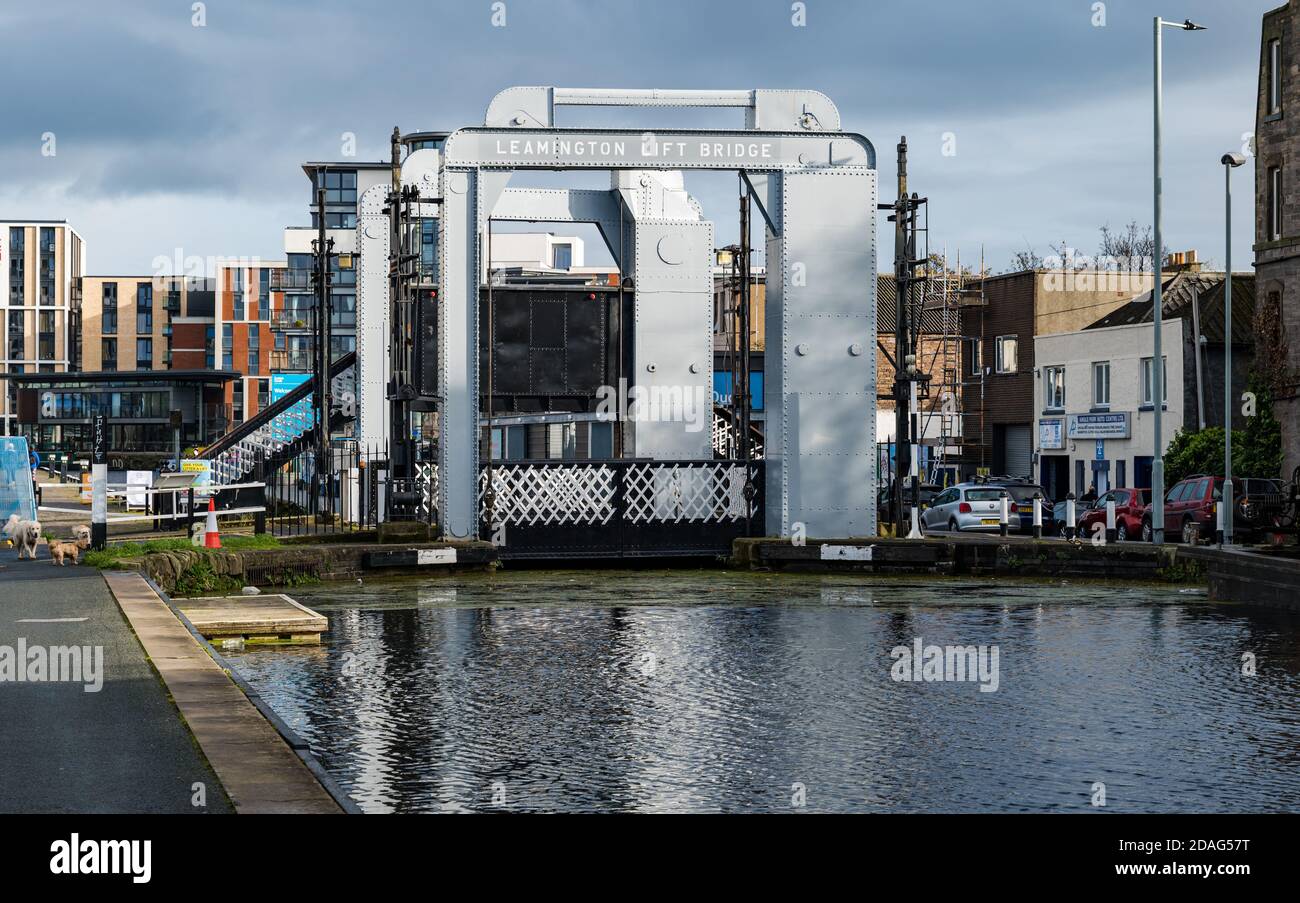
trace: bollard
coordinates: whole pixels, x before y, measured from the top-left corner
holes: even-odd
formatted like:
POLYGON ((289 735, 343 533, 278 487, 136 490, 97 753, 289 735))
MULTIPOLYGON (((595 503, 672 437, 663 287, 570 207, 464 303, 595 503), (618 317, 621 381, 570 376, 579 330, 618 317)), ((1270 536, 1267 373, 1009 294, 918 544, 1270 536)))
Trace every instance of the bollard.
POLYGON ((1224 507, 1222 501, 1215 502, 1216 522, 1215 540, 1218 545, 1223 545, 1225 540, 1224 527, 1224 507))
POLYGON ((1112 499, 1106 502, 1106 520, 1105 541, 1108 543, 1115 542, 1117 538, 1115 503, 1112 499))
POLYGON ((1002 537, 1008 536, 1009 504, 1009 495, 1004 491, 999 499, 1000 507, 999 530, 1002 537))
POLYGON ((1033 497, 1033 535, 1036 540, 1041 539, 1043 530, 1042 525, 1042 499, 1040 493, 1035 493, 1033 497))
POLYGON ((1076 521, 1075 500, 1074 493, 1069 493, 1066 499, 1066 515, 1064 529, 1067 540, 1074 540, 1076 533, 1076 521))
POLYGON ((919 530, 919 508, 914 504, 911 508, 911 524, 910 531, 907 538, 914 539, 923 538, 923 534, 919 530))

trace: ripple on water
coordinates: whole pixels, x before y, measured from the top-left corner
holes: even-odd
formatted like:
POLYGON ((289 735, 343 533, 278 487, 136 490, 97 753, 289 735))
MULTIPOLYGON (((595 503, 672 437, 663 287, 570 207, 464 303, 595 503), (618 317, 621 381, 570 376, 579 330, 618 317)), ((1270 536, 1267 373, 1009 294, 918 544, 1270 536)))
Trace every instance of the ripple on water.
POLYGON ((374 811, 545 810, 549 811, 788 810, 801 785, 808 809, 838 811, 1089 811, 1093 783, 1105 782, 1108 809, 1120 811, 1255 811, 1300 806, 1300 622, 1273 614, 1214 605, 1201 595, 1152 587, 871 579, 708 572, 526 572, 300 589, 294 595, 332 620, 327 646, 239 652, 230 659, 366 810, 374 811), (981 693, 977 684, 894 682, 890 649, 924 643, 998 647, 998 691, 981 693), (1242 654, 1255 655, 1257 676, 1242 676, 1242 654))

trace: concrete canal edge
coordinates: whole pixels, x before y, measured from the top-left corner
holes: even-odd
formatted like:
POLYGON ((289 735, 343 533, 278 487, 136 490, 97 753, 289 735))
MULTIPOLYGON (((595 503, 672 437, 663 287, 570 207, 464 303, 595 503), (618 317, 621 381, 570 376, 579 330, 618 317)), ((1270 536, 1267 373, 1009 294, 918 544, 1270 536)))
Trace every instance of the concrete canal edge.
POLYGON ((822 572, 906 573, 951 576, 982 576, 1060 578, 1182 583, 1203 583, 1204 563, 1181 556, 1174 546, 1155 547, 1141 542, 1100 544, 979 535, 960 535, 908 540, 884 538, 849 538, 841 540, 810 540, 799 546, 786 539, 737 539, 733 546, 732 564, 743 569, 822 572))
POLYGON ((354 578, 369 570, 381 568, 392 574, 428 572, 433 564, 440 571, 489 570, 497 564, 497 549, 489 543, 477 541, 428 542, 408 547, 382 546, 372 543, 286 543, 276 548, 227 550, 188 549, 150 553, 129 563, 167 593, 182 591, 181 595, 209 595, 238 590, 245 585, 291 587, 305 583, 354 578))
POLYGON ((1180 556, 1200 563, 1204 569, 1210 598, 1215 600, 1248 603, 1300 612, 1300 560, 1277 553, 1235 548, 1205 547, 1180 549, 1180 556))
POLYGON ((157 584, 137 573, 118 571, 103 575, 114 598, 238 813, 243 814, 279 813, 324 814, 354 813, 360 811, 311 754, 304 742, 241 680, 227 662, 188 623, 157 584))

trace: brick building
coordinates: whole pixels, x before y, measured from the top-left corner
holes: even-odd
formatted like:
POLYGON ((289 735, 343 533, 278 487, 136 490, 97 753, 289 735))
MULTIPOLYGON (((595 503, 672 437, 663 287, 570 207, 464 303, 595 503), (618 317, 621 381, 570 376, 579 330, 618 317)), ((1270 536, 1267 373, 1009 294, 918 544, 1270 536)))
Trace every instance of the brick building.
POLYGON ((1033 435, 1035 383, 1034 337, 1073 331, 1092 324, 1153 286, 1151 274, 1089 271, 1026 270, 982 279, 984 304, 963 308, 961 334, 966 337, 961 355, 964 421, 967 436, 963 455, 970 473, 981 467, 998 475, 1028 476, 1033 474, 1033 435))

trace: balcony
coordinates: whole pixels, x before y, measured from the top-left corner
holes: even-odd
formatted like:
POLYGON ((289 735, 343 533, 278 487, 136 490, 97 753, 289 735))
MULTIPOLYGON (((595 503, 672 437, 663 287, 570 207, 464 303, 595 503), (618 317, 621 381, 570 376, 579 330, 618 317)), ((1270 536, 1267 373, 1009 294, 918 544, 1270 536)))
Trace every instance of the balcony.
POLYGON ((273 316, 271 322, 272 329, 278 331, 303 330, 309 330, 313 328, 314 318, 312 309, 292 309, 283 311, 276 311, 273 316))
POLYGON ((313 367, 313 354, 309 351, 298 351, 272 350, 270 358, 270 366, 273 371, 311 371, 313 367))
POLYGON ((312 288, 311 271, 299 269, 282 269, 278 268, 270 270, 269 283, 271 291, 278 291, 302 289, 310 290, 312 288))

